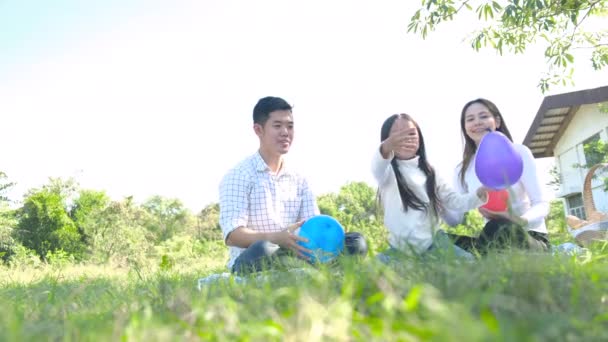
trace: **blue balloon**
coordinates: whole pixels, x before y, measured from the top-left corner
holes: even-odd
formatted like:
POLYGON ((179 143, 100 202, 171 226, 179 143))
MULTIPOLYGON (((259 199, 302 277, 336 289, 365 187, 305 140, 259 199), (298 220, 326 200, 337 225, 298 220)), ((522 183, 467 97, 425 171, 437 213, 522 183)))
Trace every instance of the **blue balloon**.
POLYGON ((518 182, 523 172, 523 161, 521 156, 507 137, 499 131, 486 133, 482 139, 478 147, 475 159, 475 171, 478 178, 483 185, 496 190, 504 189, 518 182))
POLYGON ((298 240, 298 244, 313 251, 313 254, 304 253, 311 258, 311 262, 316 262, 325 263, 332 260, 340 254, 344 248, 344 230, 342 226, 337 220, 330 216, 326 215, 317 215, 307 220, 300 228, 298 235, 307 239, 307 243, 298 240))

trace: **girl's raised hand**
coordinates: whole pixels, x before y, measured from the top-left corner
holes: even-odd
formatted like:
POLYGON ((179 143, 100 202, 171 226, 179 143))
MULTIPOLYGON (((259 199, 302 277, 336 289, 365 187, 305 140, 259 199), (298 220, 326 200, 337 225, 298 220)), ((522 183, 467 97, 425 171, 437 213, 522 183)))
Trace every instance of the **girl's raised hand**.
POLYGON ((388 158, 392 151, 397 156, 404 159, 408 159, 414 156, 418 149, 418 135, 415 127, 409 127, 407 128, 399 129, 391 133, 387 139, 381 144, 381 152, 384 158, 388 158))

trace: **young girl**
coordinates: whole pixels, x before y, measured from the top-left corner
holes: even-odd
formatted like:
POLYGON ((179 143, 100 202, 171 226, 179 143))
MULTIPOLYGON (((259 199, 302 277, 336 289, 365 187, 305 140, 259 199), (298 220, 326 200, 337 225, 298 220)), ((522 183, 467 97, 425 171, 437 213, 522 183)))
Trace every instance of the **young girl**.
MULTIPOLYGON (((417 123, 408 114, 395 114, 386 119, 381 129, 381 144, 373 156, 372 171, 379 187, 378 191, 384 214, 384 223, 389 233, 389 244, 392 250, 421 254, 436 248, 452 248, 457 255, 471 258, 472 255, 446 241, 445 233, 439 229, 439 213, 446 208, 463 211, 467 211, 484 205, 487 195, 485 187, 480 187, 476 193, 461 195, 451 190, 449 186, 437 177, 434 170, 427 160, 423 136, 417 123)), ((387 261, 387 254, 379 254, 380 260, 387 261)))
MULTIPOLYGON (((498 212, 480 208, 479 212, 485 217, 486 223, 479 237, 451 236, 457 245, 469 251, 474 249, 484 253, 491 248, 506 248, 515 247, 539 250, 547 250, 549 246, 548 235, 544 220, 545 216, 549 214, 549 205, 542 190, 537 174, 534 158, 531 152, 526 146, 519 144, 512 144, 519 153, 523 161, 523 173, 519 181, 509 188, 510 210, 498 212)), ((511 135, 506 125, 504 118, 494 103, 488 100, 480 98, 469 102, 462 109, 460 121, 462 135, 465 141, 463 159, 454 172, 454 188, 461 193, 465 194, 481 184, 475 173, 475 154, 483 136, 489 131, 499 131, 512 141, 511 135)), ((462 222, 465 210, 446 210, 443 214, 446 223, 453 226, 462 222)))

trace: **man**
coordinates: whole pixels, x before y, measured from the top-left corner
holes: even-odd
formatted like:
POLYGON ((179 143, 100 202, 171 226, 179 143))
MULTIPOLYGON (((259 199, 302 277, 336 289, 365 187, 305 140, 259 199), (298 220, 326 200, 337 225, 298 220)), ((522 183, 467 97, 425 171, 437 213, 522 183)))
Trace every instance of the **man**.
MULTIPOLYGON (((220 183, 220 223, 226 244, 229 248, 230 258, 227 266, 235 273, 255 272, 270 264, 277 256, 292 255, 307 260, 306 254, 312 251, 298 245, 298 241, 307 241, 293 233, 308 219, 320 213, 315 198, 309 187, 307 180, 290 168, 283 157, 290 149, 294 136, 294 124, 291 106, 284 99, 276 97, 264 97, 258 101, 253 111, 253 129, 259 140, 259 148, 257 152, 244 160, 226 174, 220 183)), ((347 253, 362 255, 367 254, 367 245, 362 235, 358 233, 346 233, 345 245, 347 253)))

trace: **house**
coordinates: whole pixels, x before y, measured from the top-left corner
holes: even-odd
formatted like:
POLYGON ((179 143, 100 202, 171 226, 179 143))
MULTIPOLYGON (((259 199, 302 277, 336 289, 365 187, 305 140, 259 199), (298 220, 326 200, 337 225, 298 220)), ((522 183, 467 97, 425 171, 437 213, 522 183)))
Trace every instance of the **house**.
MULTIPOLYGON (((608 143, 608 86, 554 95, 545 97, 535 117, 523 142, 532 152, 535 158, 554 157, 559 174, 561 185, 555 196, 564 200, 566 213, 586 220, 582 198, 583 182, 588 169, 577 167, 577 165, 594 164, 603 157, 589 152, 585 152, 583 146, 587 143, 600 140, 608 143)), ((601 212, 608 212, 608 193, 603 190, 603 184, 600 176, 592 182, 592 192, 597 210, 601 212)), ((605 171, 602 176, 608 176, 605 171)))

